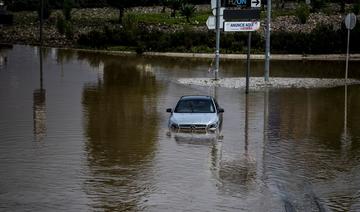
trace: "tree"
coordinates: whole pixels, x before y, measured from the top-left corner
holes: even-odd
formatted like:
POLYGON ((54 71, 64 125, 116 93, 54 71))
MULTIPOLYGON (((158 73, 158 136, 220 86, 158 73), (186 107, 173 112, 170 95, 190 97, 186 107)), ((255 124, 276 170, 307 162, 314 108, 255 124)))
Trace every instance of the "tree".
POLYGON ((180 9, 183 4, 183 0, 166 0, 167 2, 168 7, 171 8, 172 12, 171 10, 171 17, 175 17, 176 15, 176 11, 180 9))
POLYGON ((144 0, 111 0, 107 0, 107 3, 112 7, 119 9, 119 21, 120 25, 122 23, 122 19, 124 15, 126 9, 137 6, 141 6, 144 2, 144 0))
POLYGON ((190 18, 194 15, 196 11, 196 7, 194 5, 188 4, 183 4, 181 8, 181 11, 180 11, 182 15, 186 17, 187 22, 190 23, 190 18))
POLYGON ((73 0, 64 0, 63 5, 63 14, 65 18, 67 21, 71 19, 71 11, 74 6, 74 4, 73 0))
POLYGON ((346 1, 345 3, 346 0, 341 0, 339 1, 340 7, 340 11, 341 13, 345 13, 345 5, 346 1))

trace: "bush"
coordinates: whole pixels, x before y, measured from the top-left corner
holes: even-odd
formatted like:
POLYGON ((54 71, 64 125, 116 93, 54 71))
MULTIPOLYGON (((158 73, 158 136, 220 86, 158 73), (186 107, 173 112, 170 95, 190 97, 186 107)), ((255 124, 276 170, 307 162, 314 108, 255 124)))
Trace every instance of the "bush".
POLYGON ((72 24, 70 23, 72 22, 66 22, 65 27, 65 35, 67 39, 73 39, 74 35, 74 29, 72 24))
POLYGON ((311 0, 312 11, 315 12, 319 11, 325 4, 324 0, 311 0))
POLYGON ((63 5, 62 11, 64 16, 66 20, 71 20, 71 11, 74 6, 74 4, 73 0, 64 0, 63 5))
POLYGON ((190 4, 183 4, 180 11, 181 15, 185 16, 188 23, 190 23, 190 18, 193 17, 196 11, 196 7, 194 5, 190 4))
POLYGON ((360 9, 360 2, 358 2, 354 4, 353 7, 353 12, 355 15, 359 15, 360 9))
POLYGON ((305 24, 310 14, 310 10, 308 6, 304 3, 300 3, 297 9, 296 10, 296 15, 299 20, 301 24, 305 24))
POLYGON ((60 14, 58 14, 57 17, 56 22, 56 26, 57 30, 60 34, 64 34, 65 33, 66 23, 64 17, 60 14))
POLYGON ((86 34, 81 34, 78 39, 77 43, 82 46, 86 46, 98 48, 103 48, 107 46, 107 40, 105 35, 104 32, 102 32, 97 30, 93 30, 86 34))

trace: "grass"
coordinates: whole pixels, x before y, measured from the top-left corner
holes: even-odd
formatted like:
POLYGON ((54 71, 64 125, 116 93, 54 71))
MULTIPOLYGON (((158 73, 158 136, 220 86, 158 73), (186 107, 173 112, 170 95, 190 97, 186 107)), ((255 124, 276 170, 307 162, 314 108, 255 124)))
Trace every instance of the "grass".
POLYGON ((167 12, 163 13, 147 13, 129 12, 131 13, 135 16, 138 21, 143 23, 154 24, 175 25, 182 25, 199 26, 203 26, 206 21, 209 15, 211 15, 211 11, 209 10, 208 12, 204 11, 198 12, 195 13, 194 17, 191 18, 191 23, 187 23, 186 18, 177 14, 176 17, 170 17, 170 13, 167 12))

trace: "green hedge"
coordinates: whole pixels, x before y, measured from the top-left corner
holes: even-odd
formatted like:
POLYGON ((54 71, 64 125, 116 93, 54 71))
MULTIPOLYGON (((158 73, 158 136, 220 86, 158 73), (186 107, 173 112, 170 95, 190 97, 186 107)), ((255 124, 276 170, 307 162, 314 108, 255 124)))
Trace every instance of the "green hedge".
MULTIPOLYGON (((124 46, 130 49, 136 49, 137 52, 149 51, 164 52, 168 51, 177 52, 198 52, 202 51, 213 52, 215 44, 215 34, 213 31, 205 32, 192 31, 188 29, 176 32, 169 32, 167 33, 155 30, 150 31, 143 27, 130 30, 126 30, 122 28, 114 28, 104 27, 103 30, 93 31, 79 36, 78 43, 81 46, 96 48, 105 48, 113 46, 124 46)), ((309 33, 273 32, 271 36, 271 49, 272 53, 305 54, 319 54, 342 53, 346 53, 346 45, 347 31, 344 26, 340 29, 335 31, 329 26, 319 26, 313 32, 309 33)), ((221 38, 221 53, 245 53, 247 48, 248 33, 222 33, 221 38)), ((252 51, 259 53, 264 51, 265 44, 264 37, 256 32, 252 34, 252 51)), ((351 52, 360 52, 360 24, 358 24, 355 29, 351 31, 351 52)))

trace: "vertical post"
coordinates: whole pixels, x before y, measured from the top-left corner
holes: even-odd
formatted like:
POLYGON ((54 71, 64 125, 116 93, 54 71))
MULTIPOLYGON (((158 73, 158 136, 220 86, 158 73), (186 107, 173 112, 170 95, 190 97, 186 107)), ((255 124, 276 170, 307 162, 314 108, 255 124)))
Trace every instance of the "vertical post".
POLYGON ((246 79, 246 89, 245 93, 248 94, 249 90, 249 83, 250 67, 250 58, 251 42, 251 32, 249 32, 248 35, 248 44, 247 59, 247 64, 246 79))
POLYGON ((43 20, 44 4, 44 0, 40 0, 40 48, 42 47, 43 43, 43 20))
POLYGON ((265 57, 265 61, 264 74, 265 82, 268 82, 269 80, 270 62, 270 34, 271 28, 270 30, 271 20, 271 0, 267 0, 267 15, 266 32, 266 42, 265 57))
POLYGON ((350 35, 350 29, 348 29, 347 38, 347 51, 346 60, 346 64, 345 79, 345 85, 347 85, 348 77, 348 71, 349 55, 349 51, 350 35))
POLYGON ((222 0, 216 0, 216 54, 216 66, 214 74, 215 74, 215 80, 219 79, 218 78, 219 65, 220 53, 220 9, 221 5, 220 1, 222 0))

